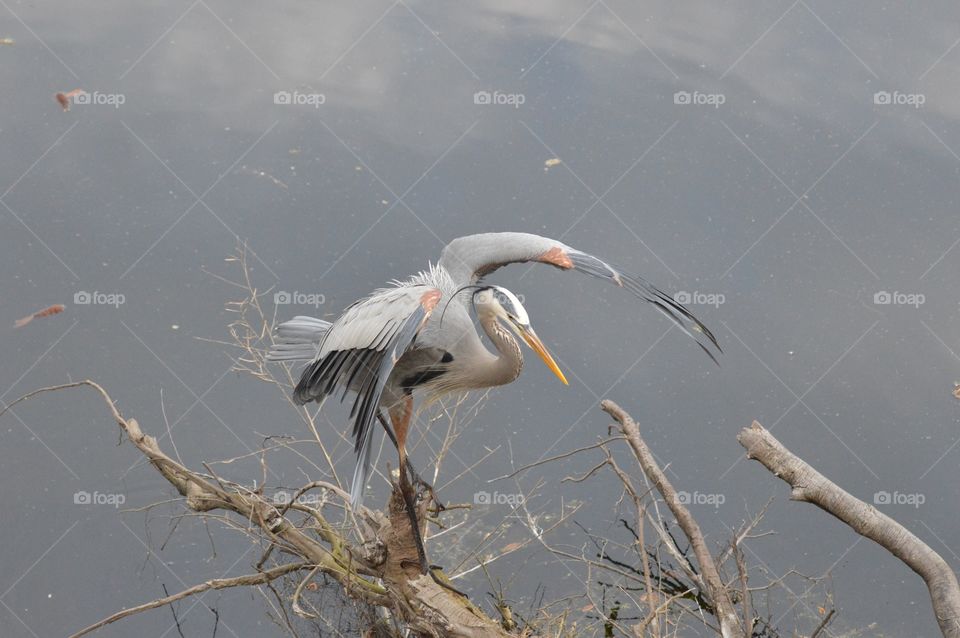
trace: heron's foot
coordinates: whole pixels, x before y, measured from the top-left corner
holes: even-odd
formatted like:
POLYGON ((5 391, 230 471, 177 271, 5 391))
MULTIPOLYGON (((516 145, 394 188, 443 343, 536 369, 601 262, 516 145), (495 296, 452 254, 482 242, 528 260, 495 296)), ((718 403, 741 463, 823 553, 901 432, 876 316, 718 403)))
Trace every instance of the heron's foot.
POLYGON ((412 560, 402 560, 400 566, 405 568, 415 566, 419 567, 421 572, 430 576, 435 583, 452 592, 467 599, 470 599, 466 594, 455 587, 445 578, 443 578, 435 572, 443 572, 443 567, 436 565, 424 565, 412 560))
POLYGON ((468 600, 470 599, 466 594, 450 584, 448 580, 437 575, 437 573, 432 569, 428 569, 427 572, 435 583, 448 590, 468 600))
POLYGON ((432 484, 423 479, 414 469, 408 460, 407 466, 412 478, 412 483, 417 486, 418 497, 424 494, 429 494, 430 498, 433 502, 437 513, 445 511, 446 507, 438 498, 435 490, 432 484))
POLYGON ((433 486, 425 481, 420 480, 418 483, 419 488, 421 488, 420 494, 428 494, 434 505, 437 514, 438 514, 446 510, 446 506, 440 501, 433 486))

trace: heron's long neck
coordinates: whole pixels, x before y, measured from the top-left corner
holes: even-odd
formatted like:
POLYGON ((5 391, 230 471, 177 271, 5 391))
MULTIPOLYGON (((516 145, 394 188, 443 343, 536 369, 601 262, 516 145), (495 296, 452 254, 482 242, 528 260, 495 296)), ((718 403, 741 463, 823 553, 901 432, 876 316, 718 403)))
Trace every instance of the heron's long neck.
POLYGON ((493 343, 499 353, 498 357, 493 358, 488 362, 481 365, 479 370, 473 371, 479 381, 482 376, 482 385, 487 387, 507 384, 515 380, 519 375, 523 365, 523 359, 520 347, 512 335, 504 329, 494 316, 480 317, 480 323, 486 334, 493 343))

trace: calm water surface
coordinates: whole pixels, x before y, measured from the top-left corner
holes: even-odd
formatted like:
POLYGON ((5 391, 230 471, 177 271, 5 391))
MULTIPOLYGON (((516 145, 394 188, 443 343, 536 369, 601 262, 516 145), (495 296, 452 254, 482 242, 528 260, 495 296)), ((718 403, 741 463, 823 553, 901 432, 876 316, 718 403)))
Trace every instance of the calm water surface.
MULTIPOLYGON (((960 169, 959 12, 954 3, 796 2, 494 2, 261 3, 203 0, 193 3, 3 3, 0 96, 0 268, 0 396, 5 403, 34 388, 88 377, 105 385, 125 413, 159 435, 170 421, 179 454, 188 465, 246 454, 268 434, 303 432, 275 389, 231 372, 230 349, 202 339, 225 339, 237 291, 211 275, 234 276, 226 257, 245 239, 257 287, 323 296, 323 305, 280 305, 278 315, 333 314, 383 281, 418 270, 454 236, 493 229, 539 232, 623 264, 686 299, 720 339, 726 352, 718 369, 653 311, 584 279, 518 265, 493 277, 525 297, 530 316, 573 382, 565 388, 533 361, 515 385, 495 391, 443 469, 440 484, 498 450, 444 490, 448 502, 470 501, 478 489, 517 491, 512 482, 486 483, 516 466, 594 442, 609 423, 595 403, 608 396, 631 410, 717 548, 773 496, 761 529, 777 531, 747 544, 756 584, 790 569, 832 577, 833 602, 806 592, 813 583, 792 578, 773 613, 783 628, 809 632, 817 604, 839 607, 830 635, 873 625, 864 635, 931 636, 937 630, 921 580, 901 564, 812 506, 788 502, 788 488, 742 456, 735 433, 755 419, 847 490, 895 516, 957 567, 960 529, 956 513, 960 405, 951 393, 960 376, 958 173, 960 169), (52 95, 78 87, 89 92, 92 101, 63 112, 52 95), (14 330, 14 320, 55 302, 68 311, 14 330)), ((260 552, 239 534, 213 527, 214 547, 200 521, 187 517, 165 544, 177 508, 123 514, 110 504, 75 504, 76 494, 122 495, 127 509, 171 498, 171 490, 118 437, 103 403, 91 392, 71 391, 24 404, 0 419, 0 490, 4 547, 0 557, 0 615, 6 636, 63 636, 115 611, 210 578, 249 572, 260 552)), ((590 541, 584 530, 627 540, 617 522, 616 485, 608 474, 582 485, 559 482, 599 461, 589 453, 521 475, 520 490, 543 483, 530 505, 546 524, 567 504, 583 507, 547 540, 574 553, 590 541)), ((221 635, 281 636, 260 598, 248 592, 218 592, 177 608, 186 635, 210 635, 217 608, 221 635)), ((524 563, 507 594, 523 602, 543 583, 548 600, 583 591, 583 572, 535 545, 488 569, 505 582, 524 563)), ((101 631, 102 636, 177 635, 169 610, 157 610, 101 631)), ((273 485, 300 483, 309 466, 294 456, 275 459, 273 485)), ((261 475, 256 463, 236 463, 223 473, 248 483, 261 475)), ((479 600, 490 587, 477 571, 463 584, 479 600)), ((494 504, 480 520, 492 525, 509 511, 494 504)), ((336 445, 343 469, 351 464, 348 445, 336 445)), ((506 541, 530 538, 516 522, 506 541)))

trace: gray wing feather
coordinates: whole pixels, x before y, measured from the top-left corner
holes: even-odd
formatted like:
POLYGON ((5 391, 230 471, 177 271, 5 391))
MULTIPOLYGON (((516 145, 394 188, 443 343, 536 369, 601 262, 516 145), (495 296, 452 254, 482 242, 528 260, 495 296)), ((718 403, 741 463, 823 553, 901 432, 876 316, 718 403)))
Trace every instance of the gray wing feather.
POLYGON ((532 234, 509 232, 472 235, 458 238, 449 243, 441 254, 439 265, 448 272, 458 286, 474 283, 499 268, 512 263, 527 262, 547 263, 563 269, 570 269, 611 282, 650 303, 696 341, 699 346, 717 364, 717 358, 713 351, 722 352, 714 335, 688 309, 642 277, 631 274, 601 259, 568 246, 556 240, 532 234), (544 259, 553 250, 553 261, 544 259))
POLYGON ((363 493, 370 468, 372 433, 375 428, 374 422, 383 391, 393 367, 405 351, 414 343, 417 334, 428 314, 421 305, 417 310, 409 316, 383 353, 377 372, 370 383, 370 390, 358 392, 357 402, 361 405, 358 413, 356 403, 350 416, 356 413, 353 432, 357 459, 351 489, 351 502, 356 508, 362 503, 363 493))
POLYGON ((320 357, 332 351, 359 348, 381 350, 385 348, 390 337, 420 305, 421 296, 434 288, 427 286, 403 286, 377 290, 369 296, 349 306, 333 324, 321 344, 320 357))
POLYGON ((349 391, 354 391, 356 396, 350 412, 357 459, 350 497, 355 506, 361 503, 365 482, 369 471, 372 437, 378 409, 388 380, 395 364, 412 345, 430 312, 421 304, 424 294, 437 289, 424 285, 414 285, 379 290, 350 306, 325 332, 317 348, 317 357, 304 371, 294 391, 294 400, 299 404, 321 400, 342 388, 341 402, 349 391))
POLYGON ((271 347, 266 360, 275 361, 285 361, 314 360, 318 356, 320 343, 332 324, 328 321, 306 316, 298 316, 277 326, 277 339, 271 347))

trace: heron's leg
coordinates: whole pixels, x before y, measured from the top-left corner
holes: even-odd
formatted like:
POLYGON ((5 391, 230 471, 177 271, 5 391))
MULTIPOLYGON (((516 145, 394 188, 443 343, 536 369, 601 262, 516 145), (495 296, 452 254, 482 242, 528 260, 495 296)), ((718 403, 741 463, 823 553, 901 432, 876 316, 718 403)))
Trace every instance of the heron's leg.
MULTIPOLYGON (((382 411, 378 411, 377 416, 384 430, 398 452, 400 451, 400 446, 397 437, 382 411)), ((406 461, 406 466, 413 480, 413 482, 419 484, 424 483, 419 474, 415 469, 408 457, 406 461)))
MULTIPOLYGON (((444 504, 440 502, 432 485, 423 479, 415 469, 408 456, 405 465, 410 474, 412 483, 422 487, 429 492, 438 512, 445 510, 444 504)), ((386 433, 397 450, 400 451, 400 446, 397 437, 382 411, 378 411, 378 418, 386 433)))
MULTIPOLYGON (((414 537, 421 566, 426 574, 430 572, 426 557, 425 549, 416 512, 415 493, 407 475, 407 470, 410 465, 406 452, 405 443, 412 414, 412 396, 406 395, 401 403, 390 408, 390 416, 396 437, 395 441, 399 457, 399 488, 404 501, 414 537)), ((410 467, 412 475, 417 475, 410 467)))
POLYGON ((438 585, 467 598, 466 595, 436 575, 427 560, 425 548, 416 511, 415 492, 407 476, 408 462, 405 447, 405 442, 412 413, 412 398, 408 395, 399 406, 390 410, 390 416, 395 430, 399 460, 399 488, 404 501, 415 542, 422 572, 429 575, 438 585))

